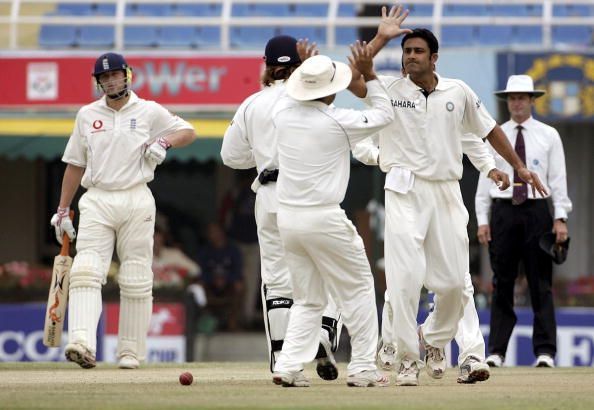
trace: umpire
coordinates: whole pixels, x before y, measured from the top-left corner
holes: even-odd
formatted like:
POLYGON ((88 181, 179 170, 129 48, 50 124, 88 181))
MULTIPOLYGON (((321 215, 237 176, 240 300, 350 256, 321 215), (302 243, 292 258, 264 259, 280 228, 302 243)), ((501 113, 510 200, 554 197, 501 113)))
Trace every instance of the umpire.
POLYGON ((511 75, 508 80, 506 89, 495 93, 499 97, 506 100, 511 117, 502 127, 511 144, 530 170, 536 172, 550 194, 554 210, 554 221, 551 216, 548 201, 537 197, 500 156, 495 155, 498 168, 506 172, 513 181, 513 187, 501 192, 488 178, 479 178, 475 202, 478 224, 478 239, 481 244, 488 244, 493 272, 493 297, 491 309, 488 364, 493 367, 502 367, 510 338, 517 318, 514 312, 514 286, 520 262, 524 265, 534 315, 533 332, 533 350, 536 358, 535 367, 554 367, 554 358, 556 354, 556 324, 552 290, 552 260, 539 246, 539 239, 546 233, 553 231, 556 236, 556 244, 568 241, 567 216, 573 206, 567 195, 566 171, 563 147, 559 133, 553 128, 531 117, 531 112, 535 99, 545 94, 543 90, 534 90, 533 79, 526 75, 511 75), (491 213, 490 226, 488 220, 489 209, 491 213))

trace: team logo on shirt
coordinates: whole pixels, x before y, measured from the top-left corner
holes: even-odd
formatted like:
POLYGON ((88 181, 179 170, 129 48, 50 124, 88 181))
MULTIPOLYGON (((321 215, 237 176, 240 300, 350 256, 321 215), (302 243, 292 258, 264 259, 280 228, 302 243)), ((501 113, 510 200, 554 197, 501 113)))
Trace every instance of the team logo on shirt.
POLYGON ((453 102, 449 101, 446 103, 446 107, 447 111, 451 112, 454 110, 454 106, 455 107, 453 102))
POLYGON ((481 107, 482 103, 483 102, 479 99, 478 98, 475 102, 476 108, 477 110, 481 107))
POLYGON ((104 123, 100 120, 95 120, 92 124, 93 128, 97 130, 102 128, 103 124, 104 123))
POLYGON ((391 99, 391 103, 394 108, 409 108, 416 109, 415 102, 411 101, 401 100, 395 100, 391 99))
POLYGON ((539 161, 538 159, 534 159, 533 162, 534 166, 538 166, 539 165, 539 161))
POLYGON ((130 129, 132 130, 136 129, 137 120, 134 118, 132 119, 130 119, 130 129))

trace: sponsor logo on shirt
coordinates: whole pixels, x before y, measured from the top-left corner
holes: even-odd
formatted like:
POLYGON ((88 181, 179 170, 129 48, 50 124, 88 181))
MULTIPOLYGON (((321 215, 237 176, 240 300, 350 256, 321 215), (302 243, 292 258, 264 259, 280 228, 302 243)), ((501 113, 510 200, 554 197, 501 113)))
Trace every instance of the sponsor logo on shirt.
POLYGON ((415 102, 411 101, 401 100, 391 100, 391 103, 394 108, 410 108, 415 109, 416 107, 415 102))
POLYGON ((363 115, 363 121, 364 123, 368 123, 368 121, 367 117, 363 115))
POLYGON ((153 220, 152 215, 150 215, 144 219, 143 222, 151 222, 153 220))
POLYGON ((107 130, 103 129, 102 130, 103 124, 104 123, 100 120, 95 120, 94 122, 93 120, 92 127, 95 129, 90 133, 92 134, 100 132, 104 132, 107 130))

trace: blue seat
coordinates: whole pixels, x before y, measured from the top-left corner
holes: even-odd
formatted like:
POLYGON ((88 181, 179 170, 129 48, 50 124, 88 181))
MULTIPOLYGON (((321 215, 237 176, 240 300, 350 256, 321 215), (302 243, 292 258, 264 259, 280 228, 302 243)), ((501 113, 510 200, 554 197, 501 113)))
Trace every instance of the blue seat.
POLYGON ((93 14, 92 11, 92 3, 58 3, 56 11, 56 15, 89 15, 93 14))
POLYGON ((204 26, 202 27, 196 27, 194 34, 194 41, 195 46, 199 48, 203 48, 218 47, 220 44, 220 27, 216 26, 204 26))
POLYGON ((490 14, 496 16, 524 17, 533 16, 541 16, 543 11, 542 9, 542 5, 534 5, 528 4, 520 5, 504 4, 502 5, 493 5, 490 14))
POLYGON ((429 4, 411 4, 409 5, 404 7, 404 8, 409 10, 411 15, 417 17, 423 17, 432 16, 433 14, 433 5, 429 4))
POLYGON ((589 26, 553 26, 552 31, 552 39, 554 44, 563 44, 586 45, 590 45, 592 41, 592 28, 589 26))
POLYGON ((42 25, 39 34, 39 45, 44 48, 65 48, 77 46, 77 26, 49 25, 42 25))
POLYGON ((158 45, 161 47, 165 47, 180 48, 178 47, 188 48, 196 46, 195 41, 195 26, 162 26, 159 33, 158 45))
POLYGON ((442 28, 441 43, 445 46, 455 47, 462 46, 467 46, 475 44, 475 26, 444 26, 442 28))
POLYGON ((352 3, 340 3, 338 8, 337 15, 337 16, 342 17, 353 17, 357 15, 357 5, 352 3))
POLYGON ((296 26, 285 26, 280 28, 279 29, 279 33, 297 38, 297 39, 301 38, 303 39, 307 38, 311 42, 316 42, 318 45, 326 43, 326 27, 296 26))
POLYGON ((443 16, 485 16, 489 14, 487 6, 483 5, 477 5, 455 4, 449 4, 444 6, 443 11, 443 16))
POLYGON ((304 4, 298 3, 293 6, 295 7, 290 7, 291 15, 300 16, 322 17, 326 17, 328 13, 328 4, 304 4))
POLYGON ((575 16, 577 17, 581 16, 585 17, 594 15, 594 7, 589 5, 583 4, 558 4, 553 6, 553 16, 566 17, 571 17, 575 16))
POLYGON ((207 4, 203 3, 195 4, 183 3, 178 4, 174 4, 171 6, 170 15, 187 16, 196 16, 200 17, 215 16, 220 16, 222 12, 222 4, 211 3, 207 4))
POLYGON ((156 26, 128 26, 124 28, 124 43, 125 47, 153 47, 157 46, 158 42, 158 34, 156 26))
POLYGON ((125 15, 128 16, 166 16, 170 15, 171 8, 170 4, 142 3, 137 4, 126 4, 125 15))
POLYGON ((513 36, 512 43, 517 44, 541 44, 543 39, 542 27, 540 25, 536 26, 518 26, 514 27, 513 32, 513 36))
POLYGON ((263 49, 269 39, 274 36, 280 34, 274 27, 239 27, 237 26, 230 29, 230 43, 232 47, 245 48, 252 48, 263 49))
POLYGON ((79 30, 79 47, 98 48, 102 48, 104 49, 113 48, 115 40, 115 31, 113 26, 100 26, 89 25, 85 26, 81 26, 79 30))
POLYGON ((288 4, 284 4, 244 3, 240 3, 238 4, 233 4, 232 9, 232 15, 237 17, 258 16, 279 17, 288 16, 290 13, 290 9, 288 4))
POLYGON ((508 45, 512 42, 512 33, 513 31, 511 26, 482 26, 482 25, 478 27, 478 42, 483 45, 497 46, 508 45))
POLYGON ((93 4, 93 9, 92 7, 93 14, 98 15, 111 16, 115 16, 116 12, 116 6, 115 4, 103 3, 95 3, 97 4, 93 4))
POLYGON ((347 45, 352 44, 359 38, 358 31, 357 27, 336 27, 336 33, 335 40, 337 45, 347 45))

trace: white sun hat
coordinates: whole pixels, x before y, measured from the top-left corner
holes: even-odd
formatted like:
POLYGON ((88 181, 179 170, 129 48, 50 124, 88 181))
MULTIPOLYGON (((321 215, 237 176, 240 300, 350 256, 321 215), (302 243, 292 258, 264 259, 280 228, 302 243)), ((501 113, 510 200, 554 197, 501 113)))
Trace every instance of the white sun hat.
POLYGON ((504 90, 497 91, 493 94, 501 98, 506 98, 508 94, 513 93, 527 93, 532 95, 537 98, 545 94, 545 90, 535 90, 533 80, 529 75, 511 75, 508 79, 506 89, 504 90))
POLYGON ((335 94, 340 91, 346 89, 351 81, 352 75, 350 67, 347 64, 335 61, 324 55, 317 55, 309 58, 302 63, 292 74, 288 80, 286 88, 289 95, 296 100, 303 101, 314 100, 331 95, 335 94))

